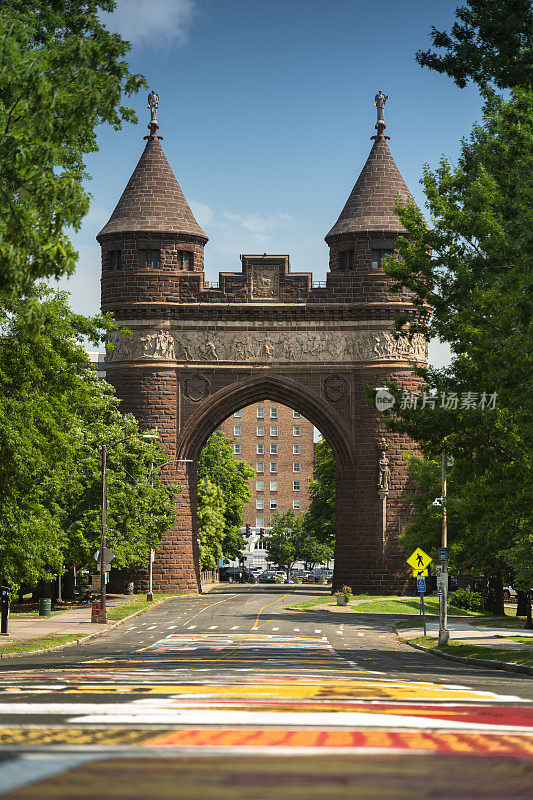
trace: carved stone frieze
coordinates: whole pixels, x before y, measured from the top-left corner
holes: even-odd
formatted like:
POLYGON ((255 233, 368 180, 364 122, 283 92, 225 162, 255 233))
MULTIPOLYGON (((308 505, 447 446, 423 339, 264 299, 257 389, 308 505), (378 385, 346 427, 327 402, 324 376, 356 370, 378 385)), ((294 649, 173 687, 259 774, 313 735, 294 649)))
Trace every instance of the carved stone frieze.
POLYGON ((136 331, 129 333, 114 332, 109 335, 106 359, 108 363, 147 359, 199 363, 271 363, 335 363, 378 362, 387 360, 424 362, 427 358, 427 341, 418 333, 410 341, 405 336, 398 339, 389 331, 361 330, 338 333, 326 331, 255 331, 235 332, 222 330, 208 331, 186 330, 161 330, 147 333, 136 331))

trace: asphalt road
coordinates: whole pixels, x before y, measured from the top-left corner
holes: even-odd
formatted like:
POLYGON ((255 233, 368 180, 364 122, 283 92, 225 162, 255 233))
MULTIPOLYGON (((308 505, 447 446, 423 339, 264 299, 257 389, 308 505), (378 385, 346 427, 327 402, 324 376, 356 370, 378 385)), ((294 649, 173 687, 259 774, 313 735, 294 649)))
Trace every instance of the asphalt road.
POLYGON ((396 617, 335 612, 300 611, 287 606, 328 591, 308 586, 241 586, 233 584, 200 596, 171 600, 88 643, 38 656, 1 660, 0 791, 10 798, 168 797, 272 797, 272 785, 280 797, 330 798, 342 791, 346 797, 413 797, 436 797, 531 798, 533 794, 533 682, 529 676, 456 664, 415 650, 401 642, 391 630, 396 617), (453 794, 446 779, 454 775, 453 794), (183 793, 174 794, 178 779, 183 793))

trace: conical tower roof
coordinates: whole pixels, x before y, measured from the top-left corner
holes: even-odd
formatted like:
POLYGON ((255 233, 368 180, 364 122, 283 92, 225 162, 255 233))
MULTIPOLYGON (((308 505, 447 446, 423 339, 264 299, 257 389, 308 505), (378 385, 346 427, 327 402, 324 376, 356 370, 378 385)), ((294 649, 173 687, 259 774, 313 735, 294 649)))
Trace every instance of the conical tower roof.
POLYGON ((364 166, 337 221, 325 238, 326 242, 334 235, 361 232, 380 232, 403 233, 405 229, 395 212, 394 207, 397 202, 406 203, 415 203, 390 152, 385 136, 382 134, 377 136, 364 166))
POLYGON ((189 234, 201 237, 207 241, 208 237, 198 224, 183 194, 163 151, 158 136, 154 134, 147 137, 146 146, 134 171, 108 222, 100 232, 97 238, 104 235, 131 232, 160 232, 189 234))

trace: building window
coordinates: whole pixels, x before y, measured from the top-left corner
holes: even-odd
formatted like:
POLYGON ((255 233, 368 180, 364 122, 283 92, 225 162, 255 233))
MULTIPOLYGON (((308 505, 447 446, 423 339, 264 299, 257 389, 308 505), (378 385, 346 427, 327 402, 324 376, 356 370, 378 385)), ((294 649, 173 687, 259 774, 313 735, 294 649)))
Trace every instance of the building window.
POLYGON ((177 251, 177 263, 178 269, 183 270, 189 271, 193 269, 193 253, 189 251, 177 251))
POLYGON ((301 463, 299 462, 293 462, 293 472, 300 472, 301 470, 301 463))
POLYGON ((264 499, 260 498, 257 498, 256 501, 256 509, 259 510, 263 510, 264 508, 264 499))
POLYGON ((264 444, 262 443, 258 443, 256 447, 257 454, 264 454, 264 444))
POLYGON ((372 250, 372 268, 381 268, 381 260, 383 255, 389 255, 393 253, 393 249, 383 249, 379 250, 375 249, 376 250, 372 250))
POLYGON ((264 426, 262 425, 258 426, 257 427, 257 436, 264 436, 264 426))
POLYGON ((298 419, 302 418, 301 417, 301 413, 293 410, 293 418, 298 419))
POLYGON ((264 489, 264 482, 263 480, 259 480, 257 481, 256 482, 256 491, 263 491, 264 489))
POLYGON ((277 473, 278 469, 278 463, 276 462, 270 462, 270 472, 273 473, 277 473))
POLYGON ((300 481, 298 480, 294 480, 293 483, 293 491, 300 491, 300 481))
MULTIPOLYGON (((256 520, 256 527, 259 528, 263 527, 264 522, 264 518, 262 517, 257 517, 256 520)), ((260 548, 260 544, 259 541, 256 545, 256 547, 260 548)))
POLYGON ((235 443, 233 444, 234 454, 241 454, 242 452, 241 445, 240 441, 239 443, 235 443))
POLYGON ((270 444, 270 454, 274 454, 277 455, 278 453, 278 445, 276 444, 270 444))
POLYGON ((264 407, 258 407, 257 410, 257 418, 259 418, 263 419, 265 416, 265 411, 264 407))
POLYGON ((271 407, 270 412, 270 417, 273 418, 277 419, 278 417, 278 408, 276 407, 271 407))
MULTIPOLYGON (((264 539, 260 539, 256 541, 255 545, 255 549, 260 550, 265 550, 266 548, 266 543, 264 539)), ((263 526, 263 518, 257 518, 256 521, 256 526, 260 528, 263 526), (258 524, 258 520, 261 520, 261 525, 258 524)))
POLYGON ((354 270, 354 250, 347 250, 339 252, 339 265, 341 270, 354 270))
POLYGON ((293 436, 300 436, 301 432, 301 426, 293 426, 293 436))
POLYGON ((121 250, 108 251, 108 270, 118 270, 122 268, 121 254, 121 250))
POLYGON ((236 417, 240 418, 242 415, 242 410, 237 410, 239 411, 234 412, 233 416, 236 417))
POLYGON ((277 509, 277 499, 270 498, 270 509, 273 510, 277 509))
POLYGON ((270 435, 273 437, 277 437, 278 435, 278 427, 277 425, 275 426, 270 426, 270 435))
POLYGON ((299 499, 293 499, 293 509, 300 509, 301 507, 301 500, 299 499))
POLYGON ((300 455, 301 453, 301 445, 299 444, 293 444, 293 454, 300 455))
POLYGON ((138 265, 140 269, 144 269, 151 268, 156 269, 160 267, 160 250, 149 250, 139 249, 138 252, 138 265))
POLYGON ((278 489, 278 481, 276 480, 271 480, 270 483, 270 491, 277 491, 278 489))
POLYGON ((256 462, 256 471, 261 473, 264 472, 264 462, 256 462))
POLYGON ((240 436, 241 434, 241 425, 235 425, 233 428, 233 435, 236 436, 240 436))

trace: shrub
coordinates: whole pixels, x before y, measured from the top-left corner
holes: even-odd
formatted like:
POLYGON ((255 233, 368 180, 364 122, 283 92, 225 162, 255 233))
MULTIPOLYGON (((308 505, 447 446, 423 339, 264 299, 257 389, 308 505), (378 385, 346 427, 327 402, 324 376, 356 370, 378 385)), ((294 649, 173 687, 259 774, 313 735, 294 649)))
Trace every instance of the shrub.
POLYGON ((450 598, 450 604, 458 608, 473 611, 484 611, 484 602, 482 594, 471 589, 471 587, 457 589, 450 598))

